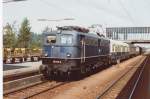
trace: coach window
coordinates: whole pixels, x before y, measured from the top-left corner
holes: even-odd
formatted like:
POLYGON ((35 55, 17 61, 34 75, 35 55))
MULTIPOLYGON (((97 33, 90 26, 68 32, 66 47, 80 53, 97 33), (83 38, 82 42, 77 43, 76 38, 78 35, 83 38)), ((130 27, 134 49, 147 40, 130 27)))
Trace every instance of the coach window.
POLYGON ((116 52, 118 52, 118 45, 116 45, 116 52))
POLYGON ((117 45, 115 45, 115 52, 117 52, 117 45))
POLYGON ((62 35, 61 38, 61 43, 64 44, 72 44, 73 40, 73 36, 71 35, 62 35))
POLYGON ((120 47, 122 46, 118 45, 118 52, 122 52, 120 50, 120 47))
POLYGON ((112 51, 115 52, 115 45, 112 45, 112 51))
POLYGON ((126 52, 128 52, 128 47, 126 45, 126 52))
POLYGON ((117 52, 117 44, 115 47, 115 52, 117 52))
POLYGON ((120 45, 118 45, 118 51, 116 52, 120 52, 120 45))
POLYGON ((119 46, 120 47, 118 44, 117 48, 117 52, 120 52, 119 46))
POLYGON ((125 46, 123 46, 123 52, 125 52, 125 46))
POLYGON ((127 52, 129 52, 129 47, 127 47, 127 52))
POLYGON ((120 46, 120 52, 123 52, 123 46, 120 46))
POLYGON ((124 46, 124 52, 126 52, 126 46, 124 46))
POLYGON ((47 36, 47 38, 46 42, 49 43, 56 43, 56 36, 47 36))

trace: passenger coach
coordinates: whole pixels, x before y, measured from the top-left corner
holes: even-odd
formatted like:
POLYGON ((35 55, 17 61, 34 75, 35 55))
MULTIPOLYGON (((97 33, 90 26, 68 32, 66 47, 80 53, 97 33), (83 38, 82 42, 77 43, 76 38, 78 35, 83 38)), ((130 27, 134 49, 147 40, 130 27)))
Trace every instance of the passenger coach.
POLYGON ((116 63, 118 59, 120 61, 121 60, 129 58, 130 52, 129 54, 130 50, 129 45, 126 43, 122 43, 124 42, 118 41, 110 40, 110 61, 114 63, 116 63))

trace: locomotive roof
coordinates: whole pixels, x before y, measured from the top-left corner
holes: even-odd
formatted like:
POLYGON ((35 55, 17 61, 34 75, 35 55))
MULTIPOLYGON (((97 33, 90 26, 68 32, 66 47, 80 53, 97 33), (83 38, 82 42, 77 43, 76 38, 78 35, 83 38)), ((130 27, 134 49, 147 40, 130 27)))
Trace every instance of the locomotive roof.
POLYGON ((44 35, 53 34, 58 34, 56 33, 60 32, 61 29, 61 33, 65 33, 64 32, 69 34, 76 34, 74 33, 78 34, 81 34, 86 36, 90 36, 96 38, 105 39, 106 40, 110 40, 108 38, 102 37, 96 34, 97 33, 89 32, 90 31, 85 29, 87 28, 83 28, 76 26, 65 26, 63 27, 57 27, 57 30, 49 32, 44 32, 44 35), (72 32, 73 33, 71 33, 71 32, 72 32))
POLYGON ((88 33, 89 31, 89 29, 83 27, 75 26, 65 26, 61 27, 57 27, 58 30, 74 30, 78 32, 88 33))

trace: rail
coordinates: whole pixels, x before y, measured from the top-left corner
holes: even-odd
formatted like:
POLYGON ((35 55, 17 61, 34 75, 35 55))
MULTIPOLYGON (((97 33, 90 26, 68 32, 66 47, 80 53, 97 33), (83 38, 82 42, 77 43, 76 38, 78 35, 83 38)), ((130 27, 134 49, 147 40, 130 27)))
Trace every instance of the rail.
MULTIPOLYGON (((119 78, 111 82, 110 85, 105 88, 96 98, 97 99, 99 99, 105 95, 117 82, 128 73, 133 69, 133 67, 131 68, 121 75, 120 76, 119 78)), ((145 62, 143 62, 139 65, 143 65, 143 63, 146 63, 147 59, 147 58, 143 61, 145 62)), ((133 64, 136 65, 138 65, 138 63, 133 64)))
POLYGON ((58 82, 53 85, 47 88, 46 88, 43 90, 30 95, 23 98, 23 99, 27 99, 38 95, 53 89, 66 84, 69 82, 58 82))
POLYGON ((145 67, 146 67, 147 62, 148 62, 149 59, 150 61, 150 56, 149 56, 144 63, 144 64, 140 72, 136 82, 135 83, 132 90, 130 95, 129 98, 130 99, 132 99, 132 97, 134 93, 136 87, 140 79, 145 67))
POLYGON ((35 67, 20 68, 22 69, 8 70, 3 72, 3 80, 4 82, 17 79, 29 76, 31 76, 35 75, 39 73, 39 66, 34 66, 35 67))
POLYGON ((38 74, 38 75, 31 76, 19 79, 11 81, 5 82, 3 83, 4 91, 3 89, 4 93, 3 94, 5 95, 10 93, 13 92, 26 88, 32 86, 43 82, 44 81, 43 76, 42 74, 38 74))
POLYGON ((3 87, 4 95, 18 90, 28 87, 33 85, 38 84, 42 82, 43 82, 44 78, 43 80, 44 76, 41 74, 39 74, 39 67, 37 66, 33 67, 31 67, 19 69, 13 70, 4 71, 3 82, 4 80, 3 87))

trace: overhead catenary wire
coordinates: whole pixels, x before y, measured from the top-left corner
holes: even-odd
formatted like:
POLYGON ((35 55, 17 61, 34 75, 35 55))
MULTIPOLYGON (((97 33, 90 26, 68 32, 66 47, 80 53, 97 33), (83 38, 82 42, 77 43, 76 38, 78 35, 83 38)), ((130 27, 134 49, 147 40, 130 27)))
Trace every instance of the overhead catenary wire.
POLYGON ((121 0, 118 0, 119 3, 126 14, 132 23, 135 25, 134 19, 133 18, 127 9, 124 5, 121 0))
POLYGON ((27 0, 3 0, 3 3, 7 3, 14 2, 25 1, 27 0))
POLYGON ((67 15, 72 15, 74 14, 70 11, 60 6, 53 4, 53 3, 46 0, 38 0, 45 5, 47 5, 47 7, 56 8, 54 9, 58 8, 56 9, 60 8, 59 9, 64 11, 67 15))

